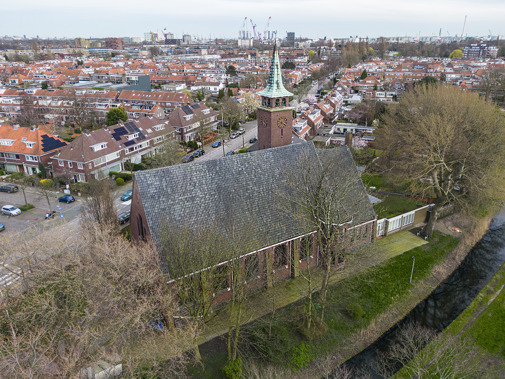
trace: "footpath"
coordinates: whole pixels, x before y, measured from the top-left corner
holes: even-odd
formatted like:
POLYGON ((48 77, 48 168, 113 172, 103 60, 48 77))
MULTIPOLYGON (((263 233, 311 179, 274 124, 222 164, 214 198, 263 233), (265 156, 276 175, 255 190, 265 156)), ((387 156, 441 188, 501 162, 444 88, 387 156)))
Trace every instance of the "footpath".
MULTIPOLYGON (((409 231, 405 230, 378 240, 373 244, 355 251, 348 257, 344 268, 334 273, 330 279, 330 284, 336 283, 412 249, 427 243, 424 239, 418 237, 409 231)), ((241 326, 245 325, 270 313, 276 309, 284 307, 301 299, 306 296, 307 281, 303 278, 300 277, 277 283, 271 288, 263 290, 248 297, 243 307, 241 326)), ((229 304, 217 310, 212 318, 206 323, 206 327, 199 338, 199 344, 209 341, 228 332, 229 310, 229 304)), ((318 290, 322 284, 323 273, 320 268, 312 269, 312 287, 318 290)))

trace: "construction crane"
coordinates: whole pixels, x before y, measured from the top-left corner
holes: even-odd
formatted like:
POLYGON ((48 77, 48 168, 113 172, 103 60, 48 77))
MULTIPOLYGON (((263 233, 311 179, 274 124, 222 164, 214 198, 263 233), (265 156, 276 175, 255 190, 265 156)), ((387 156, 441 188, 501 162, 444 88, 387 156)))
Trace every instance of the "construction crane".
POLYGON ((248 38, 246 29, 247 27, 247 17, 245 17, 242 24, 242 28, 239 32, 239 37, 240 39, 244 39, 248 38))
POLYGON ((463 23, 463 28, 461 36, 462 39, 464 36, 465 29, 466 25, 467 15, 465 15, 464 24, 463 23))
POLYGON ((268 40, 270 39, 269 32, 269 28, 271 17, 271 15, 268 19, 264 33, 263 38, 264 40, 268 40))
POLYGON ((252 19, 249 19, 251 23, 253 30, 253 35, 254 39, 260 39, 262 38, 258 38, 257 34, 256 33, 256 25, 254 24, 252 19))

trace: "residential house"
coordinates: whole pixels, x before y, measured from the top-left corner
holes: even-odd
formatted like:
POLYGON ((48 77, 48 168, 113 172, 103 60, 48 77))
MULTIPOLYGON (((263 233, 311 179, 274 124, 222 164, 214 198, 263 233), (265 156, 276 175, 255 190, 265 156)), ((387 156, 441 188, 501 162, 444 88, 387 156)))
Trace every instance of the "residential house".
POLYGON ((195 140, 196 135, 199 133, 202 122, 204 126, 208 126, 216 122, 217 122, 217 112, 206 106, 204 102, 187 105, 176 109, 170 113, 169 118, 170 124, 177 132, 176 140, 181 141, 188 141, 195 140))
POLYGON ((0 124, 0 169, 4 169, 8 172, 23 172, 27 175, 37 174, 39 172, 39 164, 41 162, 48 172, 52 171, 51 164, 52 162, 51 157, 67 145, 66 142, 43 131, 39 127, 31 128, 20 127, 17 125, 12 126, 4 124, 0 124))
POLYGON ((119 172, 123 170, 125 162, 140 163, 143 156, 154 154, 166 138, 174 138, 174 130, 167 122, 151 117, 147 117, 137 120, 131 121, 92 131, 86 131, 58 153, 52 157, 54 161, 53 166, 55 175, 66 177, 73 182, 84 182, 93 179, 102 179, 108 176, 110 172, 119 172))

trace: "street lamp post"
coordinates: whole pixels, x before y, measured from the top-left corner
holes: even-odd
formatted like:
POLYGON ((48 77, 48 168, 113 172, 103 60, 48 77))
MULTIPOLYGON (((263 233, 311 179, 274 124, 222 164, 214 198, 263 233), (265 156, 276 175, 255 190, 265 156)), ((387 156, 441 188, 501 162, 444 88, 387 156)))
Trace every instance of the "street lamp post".
POLYGON ((415 262, 415 258, 416 257, 412 256, 413 261, 411 274, 410 279, 410 284, 412 281, 413 273, 415 262))

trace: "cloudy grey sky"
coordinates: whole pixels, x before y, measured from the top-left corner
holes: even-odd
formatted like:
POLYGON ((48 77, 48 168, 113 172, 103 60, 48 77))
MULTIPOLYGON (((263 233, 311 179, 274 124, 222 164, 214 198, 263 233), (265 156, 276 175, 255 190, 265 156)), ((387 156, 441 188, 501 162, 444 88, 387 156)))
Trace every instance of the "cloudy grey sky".
POLYGON ((465 16, 468 15, 465 34, 472 36, 505 35, 505 0, 363 0, 357 1, 327 0, 83 0, 2 0, 0 11, 0 35, 33 37, 38 35, 42 38, 53 37, 143 37, 143 32, 161 32, 165 28, 180 38, 183 33, 208 37, 237 37, 244 18, 248 17, 248 28, 252 29, 249 20, 253 20, 259 30, 264 31, 269 16, 271 16, 270 30, 277 30, 279 37, 285 37, 286 30, 308 38, 363 36, 361 37, 436 35, 442 30, 442 35, 461 35, 465 16))

